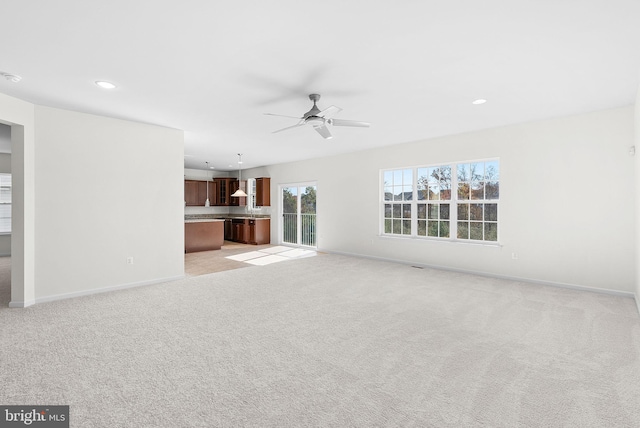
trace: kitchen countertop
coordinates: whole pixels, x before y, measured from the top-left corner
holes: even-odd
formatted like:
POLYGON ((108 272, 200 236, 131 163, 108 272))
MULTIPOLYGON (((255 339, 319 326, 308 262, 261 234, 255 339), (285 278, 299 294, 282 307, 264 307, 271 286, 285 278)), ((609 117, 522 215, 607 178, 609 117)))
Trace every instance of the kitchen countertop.
POLYGON ((225 220, 226 219, 218 218, 205 218, 189 219, 185 218, 185 223, 191 223, 210 222, 224 222, 225 220))
POLYGON ((185 217, 185 222, 208 221, 223 221, 226 219, 246 219, 259 220, 270 219, 270 215, 258 215, 254 216, 242 215, 238 215, 230 214, 232 215, 218 214, 186 214, 185 217))

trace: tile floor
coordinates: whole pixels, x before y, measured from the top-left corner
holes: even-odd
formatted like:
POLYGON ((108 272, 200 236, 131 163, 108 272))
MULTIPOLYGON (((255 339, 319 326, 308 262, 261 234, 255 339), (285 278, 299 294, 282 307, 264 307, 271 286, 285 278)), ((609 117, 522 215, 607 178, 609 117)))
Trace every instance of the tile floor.
POLYGON ((317 252, 309 250, 284 246, 264 245, 256 245, 242 244, 229 241, 224 241, 222 248, 219 250, 205 251, 185 254, 185 276, 196 276, 228 270, 248 267, 254 265, 264 265, 276 262, 288 260, 295 258, 313 256, 317 252))

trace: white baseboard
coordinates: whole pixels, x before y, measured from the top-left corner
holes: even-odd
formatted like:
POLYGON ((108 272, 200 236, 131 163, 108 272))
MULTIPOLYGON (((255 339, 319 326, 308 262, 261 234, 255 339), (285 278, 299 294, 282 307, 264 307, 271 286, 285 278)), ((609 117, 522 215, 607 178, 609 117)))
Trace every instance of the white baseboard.
MULTIPOLYGON (((36 298, 34 302, 26 306, 36 303, 38 304, 55 301, 90 295, 126 289, 168 282, 176 280, 183 279, 186 275, 180 275, 178 276, 161 278, 153 280, 143 281, 112 286, 95 289, 78 291, 77 292, 65 293, 54 295, 36 298)), ((24 307, 22 306, 11 306, 14 307, 24 307)))
POLYGON ((30 300, 28 301, 10 301, 8 306, 11 308, 25 308, 33 305, 37 302, 34 300, 30 300))
POLYGON ((429 268, 453 272, 507 280, 530 283, 549 286, 586 291, 619 296, 636 298, 635 299, 640 314, 640 303, 633 292, 630 292, 592 287, 581 285, 534 279, 510 276, 477 271, 453 268, 444 266, 415 263, 402 260, 373 256, 364 255, 346 252, 319 250, 328 253, 336 254, 390 262, 413 266, 429 268))

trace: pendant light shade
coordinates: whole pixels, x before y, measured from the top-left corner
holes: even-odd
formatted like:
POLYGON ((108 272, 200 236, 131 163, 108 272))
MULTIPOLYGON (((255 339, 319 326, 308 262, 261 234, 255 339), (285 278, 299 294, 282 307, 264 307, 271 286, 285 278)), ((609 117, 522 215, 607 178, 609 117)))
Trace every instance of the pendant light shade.
POLYGON ((247 197, 247 194, 240 188, 241 176, 241 166, 242 162, 241 158, 242 154, 238 154, 239 158, 238 165, 239 163, 239 176, 238 181, 239 183, 238 190, 231 195, 231 197, 247 197))

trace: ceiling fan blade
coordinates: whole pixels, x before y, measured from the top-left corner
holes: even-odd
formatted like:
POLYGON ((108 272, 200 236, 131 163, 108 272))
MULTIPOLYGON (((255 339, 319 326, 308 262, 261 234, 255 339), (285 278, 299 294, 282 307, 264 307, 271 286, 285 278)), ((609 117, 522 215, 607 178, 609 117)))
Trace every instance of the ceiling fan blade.
POLYGON ((332 136, 329 130, 326 126, 327 125, 322 125, 320 126, 314 126, 314 128, 323 138, 327 139, 331 139, 333 137, 332 136))
POLYGON ((332 119, 328 121, 330 122, 329 123, 335 126, 341 126, 362 127, 369 127, 371 123, 361 121, 357 121, 340 119, 332 119))
POLYGON ((268 115, 275 116, 291 118, 296 119, 301 119, 300 117, 296 117, 292 116, 278 114, 268 113, 264 113, 264 115, 268 115))
POLYGON ((295 128, 302 126, 306 125, 305 124, 304 122, 301 122, 295 125, 283 128, 272 132, 273 133, 278 133, 287 130, 295 128))
POLYGON ((317 115, 318 116, 328 119, 332 117, 336 114, 343 110, 342 109, 333 105, 319 112, 317 115))

